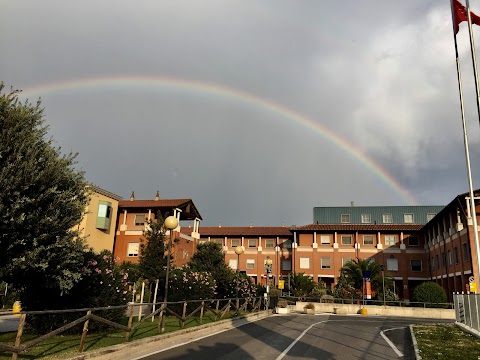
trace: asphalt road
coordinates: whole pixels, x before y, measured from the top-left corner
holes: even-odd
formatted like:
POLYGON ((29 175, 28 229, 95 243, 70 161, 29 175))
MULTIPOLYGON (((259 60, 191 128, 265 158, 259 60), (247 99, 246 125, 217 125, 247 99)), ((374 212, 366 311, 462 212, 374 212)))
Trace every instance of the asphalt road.
POLYGON ((439 320, 432 320, 405 318, 394 318, 367 316, 312 315, 295 314, 284 316, 273 316, 233 329, 214 335, 163 350, 154 350, 149 354, 135 359, 149 360, 180 359, 191 360, 198 359, 207 360, 220 359, 224 360, 231 359, 283 359, 287 360, 296 359, 340 359, 344 360, 355 359, 415 359, 409 328, 410 324, 433 322, 439 323, 439 320))

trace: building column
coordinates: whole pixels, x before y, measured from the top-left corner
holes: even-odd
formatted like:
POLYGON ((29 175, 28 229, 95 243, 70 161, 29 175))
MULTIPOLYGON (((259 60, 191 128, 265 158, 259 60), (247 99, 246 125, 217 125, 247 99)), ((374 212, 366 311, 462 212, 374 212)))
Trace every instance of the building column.
POLYGON ((199 218, 195 218, 194 221, 193 232, 192 230, 191 236, 196 239, 200 239, 199 228, 200 219, 199 218))
POLYGON ((337 232, 335 230, 334 235, 334 242, 333 247, 334 249, 338 249, 339 248, 337 236, 337 232))
POLYGON ((260 252, 262 251, 261 239, 263 238, 260 237, 258 238, 259 240, 257 251, 260 252))
POLYGON ((377 249, 383 249, 383 244, 381 242, 381 235, 380 230, 377 234, 377 249))
POLYGON ((125 208, 124 213, 123 223, 124 224, 120 225, 120 231, 124 231, 127 230, 126 220, 127 216, 127 211, 125 208))
POLYGON ((317 235, 315 231, 313 234, 313 239, 312 248, 318 248, 318 245, 316 241, 316 237, 317 235))
POLYGON ((403 237, 403 232, 400 232, 400 249, 402 250, 406 250, 406 245, 404 244, 403 237))

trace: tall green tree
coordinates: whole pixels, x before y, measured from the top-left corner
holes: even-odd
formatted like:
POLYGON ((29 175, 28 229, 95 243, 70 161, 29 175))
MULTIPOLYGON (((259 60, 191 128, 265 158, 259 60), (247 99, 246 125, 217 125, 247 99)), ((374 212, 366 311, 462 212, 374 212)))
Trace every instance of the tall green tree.
POLYGON ((207 242, 202 244, 198 244, 196 251, 190 259, 188 265, 193 271, 206 272, 210 273, 216 282, 217 288, 217 293, 220 298, 231 297, 231 292, 232 284, 236 278, 235 272, 226 264, 223 252, 221 246, 213 242, 207 242))
POLYGON ((164 280, 167 262, 166 250, 167 252, 166 235, 165 236, 166 230, 164 226, 164 220, 161 214, 157 213, 157 219, 148 221, 147 229, 144 233, 145 240, 142 240, 140 247, 140 252, 139 271, 142 278, 151 281, 158 279, 161 281, 164 280))
POLYGON ((80 221, 88 200, 88 196, 83 172, 76 170, 76 154, 62 154, 60 147, 55 147, 52 139, 47 138, 48 128, 45 124, 43 112, 40 101, 33 105, 27 101, 21 102, 18 97, 18 91, 4 91, 4 84, 0 84, 0 278, 21 290, 23 304, 28 306, 28 299, 46 291, 59 294, 68 292, 81 277, 81 273, 85 243, 73 229, 80 221))
MULTIPOLYGON (((370 272, 370 276, 371 288, 374 291, 382 290, 383 283, 382 274, 382 267, 380 263, 368 261, 367 259, 362 259, 356 258, 346 264, 341 268, 340 272, 340 276, 345 278, 347 282, 357 289, 363 289, 363 272, 366 271, 370 272)), ((391 277, 385 275, 385 287, 390 289, 392 282, 391 277)))

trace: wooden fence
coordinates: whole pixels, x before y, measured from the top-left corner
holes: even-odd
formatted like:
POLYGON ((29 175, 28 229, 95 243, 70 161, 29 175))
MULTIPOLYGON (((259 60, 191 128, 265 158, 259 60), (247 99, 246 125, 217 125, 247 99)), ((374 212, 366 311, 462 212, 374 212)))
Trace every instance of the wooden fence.
POLYGON ((8 344, 0 343, 0 350, 11 352, 13 360, 17 359, 18 354, 26 352, 34 346, 68 330, 73 327, 83 323, 83 329, 79 345, 79 352, 83 352, 87 333, 88 333, 90 321, 95 321, 103 324, 109 327, 126 332, 125 337, 125 341, 129 341, 131 334, 146 321, 159 315, 158 328, 158 334, 163 333, 163 325, 167 316, 170 315, 179 320, 180 329, 183 329, 187 320, 198 314, 200 323, 202 325, 204 316, 209 311, 214 317, 214 321, 220 320, 227 316, 239 314, 257 312, 266 308, 267 306, 265 298, 261 297, 256 298, 234 299, 215 299, 186 301, 182 302, 154 303, 131 303, 127 305, 106 307, 60 310, 32 311, 23 311, 19 313, 19 323, 14 346, 8 344), (65 325, 27 342, 21 344, 21 339, 25 326, 28 322, 27 315, 45 315, 45 316, 64 313, 84 313, 86 314, 65 325), (126 326, 96 315, 92 312, 106 310, 114 310, 117 309, 124 309, 128 315, 128 325, 126 326), (135 308, 140 307, 151 306, 153 310, 157 306, 161 306, 144 317, 139 316, 139 321, 133 324, 134 313, 136 313, 135 308), (187 308, 188 304, 194 305, 194 310, 187 314, 187 308), (182 308, 181 314, 175 311, 178 307, 182 308))

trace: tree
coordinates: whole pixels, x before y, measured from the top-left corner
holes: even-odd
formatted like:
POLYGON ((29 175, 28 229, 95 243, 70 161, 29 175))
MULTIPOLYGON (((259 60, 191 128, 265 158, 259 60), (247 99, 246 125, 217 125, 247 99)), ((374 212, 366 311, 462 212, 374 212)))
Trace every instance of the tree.
POLYGON ((298 297, 299 296, 304 296, 310 294, 316 285, 315 281, 309 276, 307 276, 303 273, 292 273, 290 280, 290 287, 286 290, 293 292, 294 296, 298 297))
MULTIPOLYGON (((376 291, 381 290, 383 286, 382 272, 382 268, 381 264, 363 259, 356 258, 346 264, 341 268, 340 272, 341 276, 345 278, 347 282, 357 289, 363 289, 363 272, 366 271, 370 272, 371 290, 376 291)), ((392 279, 386 275, 385 280, 385 288, 390 288, 392 283, 392 279)))
POLYGON ((60 294, 67 293, 82 276, 83 252, 85 248, 85 241, 79 238, 77 232, 72 230, 80 221, 88 200, 84 173, 75 169, 76 155, 71 153, 63 155, 60 148, 54 147, 52 139, 47 139, 48 126, 44 125, 44 117, 40 99, 34 106, 27 101, 22 103, 18 98, 18 91, 11 90, 5 94, 3 83, 0 83, 0 248, 0 277, 21 291, 21 298, 25 308, 29 308, 29 300, 46 291, 60 294))
POLYGON ((202 244, 198 244, 196 251, 187 264, 193 271, 206 272, 210 273, 216 282, 217 288, 217 295, 221 298, 230 297, 232 294, 232 287, 231 285, 236 279, 234 271, 226 264, 222 250, 221 245, 211 242, 207 242, 202 244))
POLYGON ((164 220, 159 212, 156 220, 149 220, 148 223, 147 229, 144 233, 145 239, 141 241, 140 248, 140 254, 139 269, 140 273, 143 278, 152 282, 157 279, 164 280, 167 262, 167 258, 166 254, 167 246, 165 243, 165 234, 166 230, 164 226, 164 220))

